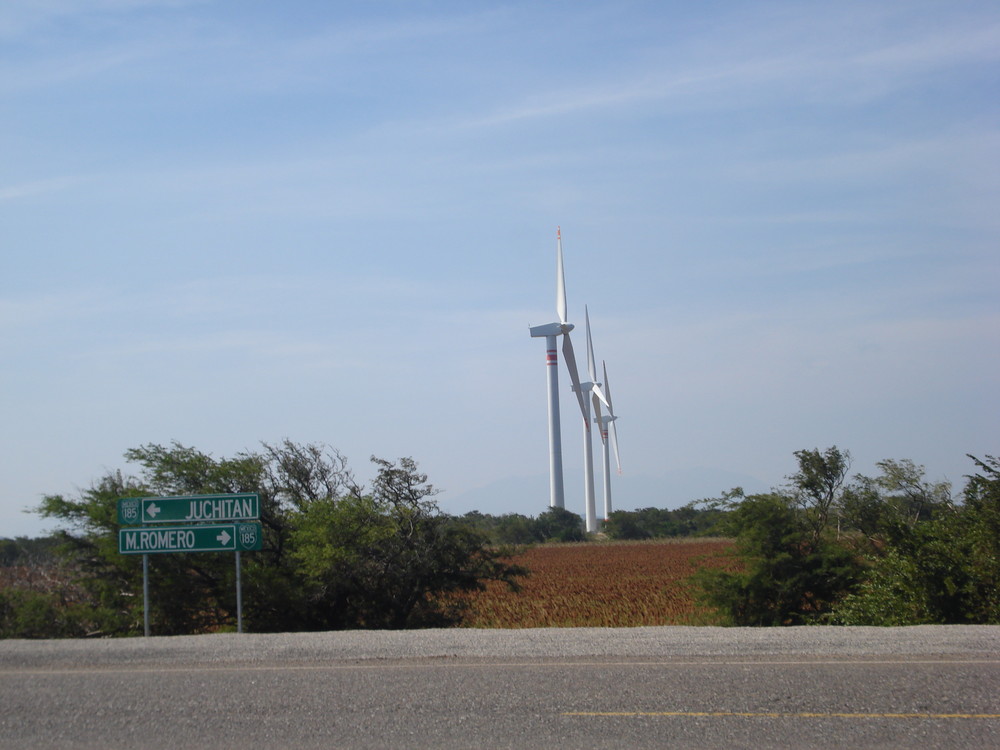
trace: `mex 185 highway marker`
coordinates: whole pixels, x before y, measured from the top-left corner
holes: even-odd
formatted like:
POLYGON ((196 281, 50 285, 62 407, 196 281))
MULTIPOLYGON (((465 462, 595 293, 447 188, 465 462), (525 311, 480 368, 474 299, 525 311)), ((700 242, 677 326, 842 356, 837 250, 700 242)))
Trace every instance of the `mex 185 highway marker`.
POLYGON ((262 541, 261 525, 258 521, 250 523, 201 525, 123 529, 119 530, 119 553, 124 554, 143 554, 197 552, 250 551, 261 549, 262 541))
POLYGON ((235 522, 256 520, 260 518, 260 508, 259 495, 255 493, 242 493, 170 497, 128 498, 119 500, 117 506, 119 524, 125 526, 142 524, 188 522, 235 522))

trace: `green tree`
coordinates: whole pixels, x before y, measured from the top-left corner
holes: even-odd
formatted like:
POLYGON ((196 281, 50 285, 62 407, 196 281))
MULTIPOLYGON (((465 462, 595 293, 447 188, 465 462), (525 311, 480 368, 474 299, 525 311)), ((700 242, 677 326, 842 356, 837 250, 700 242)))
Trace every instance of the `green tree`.
POLYGON ((982 460, 969 455, 980 471, 969 477, 963 495, 962 515, 969 543, 969 554, 966 560, 974 585, 971 594, 967 616, 969 620, 980 623, 1000 623, 1000 458, 988 455, 982 460))
POLYGON ((82 637, 102 628, 86 604, 86 594, 80 587, 71 583, 73 572, 62 562, 58 553, 59 540, 50 536, 33 539, 19 536, 16 540, 0 539, 0 638, 43 638, 70 635, 82 637))
POLYGON ((37 567, 50 565, 56 563, 56 551, 59 546, 59 540, 51 536, 46 536, 35 538, 20 536, 13 539, 7 538, 0 538, 0 567, 19 566, 37 567))
POLYGON ((734 625, 755 626, 792 625, 818 621, 844 592, 854 585, 861 569, 851 553, 823 536, 814 536, 814 517, 804 514, 795 497, 776 493, 744 497, 721 525, 736 537, 737 553, 743 564, 743 570, 735 572, 713 569, 701 569, 692 579, 700 587, 702 601, 718 610, 734 625))
POLYGON ((520 514, 512 513, 503 515, 496 519, 491 528, 484 531, 490 535, 492 541, 497 544, 520 545, 530 545, 541 541, 536 519, 520 514))
POLYGON ((800 511, 799 517, 808 527, 813 543, 817 543, 829 524, 831 512, 836 508, 851 465, 850 453, 833 446, 822 452, 817 449, 796 451, 794 454, 799 464, 799 470, 789 478, 791 493, 800 511))
POLYGON ((633 511, 614 511, 605 523, 604 529, 608 536, 613 539, 636 540, 667 537, 690 536, 706 533, 720 520, 724 512, 719 510, 699 508, 693 503, 673 510, 653 508, 644 508, 633 511))
MULTIPOLYGON (((113 471, 75 498, 46 496, 39 509, 44 516, 61 520, 71 527, 61 533, 62 553, 72 564, 89 598, 87 604, 102 634, 126 635, 142 632, 141 558, 117 554, 117 500, 124 497, 258 492, 264 536, 262 551, 243 554, 244 621, 248 630, 275 631, 344 627, 401 627, 442 619, 432 603, 436 595, 477 586, 480 578, 495 577, 512 581, 520 571, 502 562, 500 553, 488 548, 484 538, 438 512, 429 497, 434 492, 409 458, 396 465, 373 458, 380 470, 369 495, 356 484, 341 454, 326 447, 285 442, 223 460, 177 443, 167 446, 151 444, 127 451, 126 458, 142 468, 137 479, 113 471)), ((204 632, 232 627, 235 616, 235 568, 231 554, 198 554, 150 555, 151 625, 156 634, 204 632)))
POLYGON ((640 540, 653 538, 654 533, 645 522, 643 516, 637 511, 613 511, 604 524, 604 531, 611 539, 630 540, 640 540))
POLYGON ((859 475, 844 490, 839 507, 839 520, 845 532, 857 531, 868 544, 858 547, 868 554, 879 555, 909 536, 916 525, 954 510, 950 484, 946 482, 931 483, 924 479, 925 468, 909 460, 885 460, 876 463, 882 473, 875 477, 859 475))
POLYGON ((551 507, 544 512, 540 514, 536 520, 536 534, 539 541, 577 542, 586 539, 584 520, 579 515, 563 508, 551 507))
POLYGON ((877 513, 868 514, 879 522, 874 524, 876 542, 869 556, 869 569, 864 583, 834 609, 834 622, 855 625, 894 625, 928 623, 1000 623, 1000 462, 988 455, 983 461, 970 456, 980 470, 968 479, 960 506, 952 503, 947 483, 930 484, 923 481, 923 469, 906 462, 882 462, 883 475, 877 484, 885 493, 877 513))
POLYGON ((822 452, 817 449, 795 451, 799 471, 789 477, 786 490, 744 497, 741 490, 735 490, 716 503, 717 509, 730 509, 718 527, 736 538, 737 552, 743 571, 702 570, 693 579, 700 589, 703 601, 721 612, 736 625, 787 625, 821 621, 828 616, 837 601, 853 589, 862 577, 863 565, 857 554, 840 542, 831 526, 831 515, 843 504, 851 454, 834 446, 822 452))
POLYGON ((484 534, 440 513, 432 498, 434 491, 411 458, 401 458, 398 465, 372 457, 379 470, 370 495, 356 491, 343 499, 318 501, 310 505, 300 517, 294 534, 295 554, 310 585, 312 599, 322 611, 324 627, 403 628, 454 624, 461 617, 458 600, 447 595, 482 589, 484 580, 502 580, 514 587, 523 570, 506 562, 506 553, 489 547, 484 534))
POLYGON ((581 541, 586 538, 583 521, 580 516, 564 509, 548 508, 536 518, 514 513, 494 516, 474 511, 466 514, 461 518, 465 524, 483 533, 496 545, 528 545, 547 542, 572 542, 581 541))
POLYGON ((47 592, 11 587, 0 590, 0 638, 36 638, 81 637, 90 636, 95 622, 93 613, 87 606, 82 606, 60 592, 47 592))

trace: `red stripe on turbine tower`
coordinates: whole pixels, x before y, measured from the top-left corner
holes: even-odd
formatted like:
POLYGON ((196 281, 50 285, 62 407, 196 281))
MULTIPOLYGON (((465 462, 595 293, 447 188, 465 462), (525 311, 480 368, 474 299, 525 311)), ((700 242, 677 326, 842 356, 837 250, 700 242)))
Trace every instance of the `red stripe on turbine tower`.
POLYGON ((546 355, 547 365, 552 366, 558 366, 558 361, 557 350, 551 349, 553 350, 547 350, 546 355))

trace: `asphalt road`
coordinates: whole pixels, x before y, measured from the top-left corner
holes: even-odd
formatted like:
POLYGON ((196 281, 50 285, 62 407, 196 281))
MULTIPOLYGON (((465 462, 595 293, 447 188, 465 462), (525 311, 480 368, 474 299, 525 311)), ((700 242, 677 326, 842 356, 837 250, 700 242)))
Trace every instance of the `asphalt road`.
POLYGON ((1000 627, 947 626, 885 629, 851 628, 734 629, 692 628, 477 630, 209 636, 91 641, 0 641, 0 748, 254 748, 263 747, 316 748, 737 748, 1000 747, 1000 627))

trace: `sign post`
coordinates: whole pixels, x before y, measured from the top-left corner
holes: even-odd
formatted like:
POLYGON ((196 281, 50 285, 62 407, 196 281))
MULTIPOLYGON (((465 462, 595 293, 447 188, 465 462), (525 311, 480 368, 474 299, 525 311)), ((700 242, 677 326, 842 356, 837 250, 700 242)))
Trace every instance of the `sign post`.
POLYGON ((149 554, 143 554, 143 593, 144 637, 150 637, 150 632, 149 594, 148 576, 149 564, 149 554))
POLYGON ((149 613, 149 587, 148 582, 149 554, 230 551, 235 553, 237 614, 237 632, 243 633, 242 617, 241 552, 262 549, 262 527, 259 521, 260 513, 259 495, 255 493, 119 499, 117 508, 119 524, 124 527, 144 524, 137 528, 120 528, 119 533, 119 554, 142 554, 143 564, 144 636, 150 636, 149 613), (186 525, 154 526, 150 524, 180 523, 186 525))
POLYGON ((235 554, 236 576, 237 615, 237 632, 241 635, 243 631, 242 612, 242 596, 241 573, 241 555, 240 550, 236 550, 235 554))

